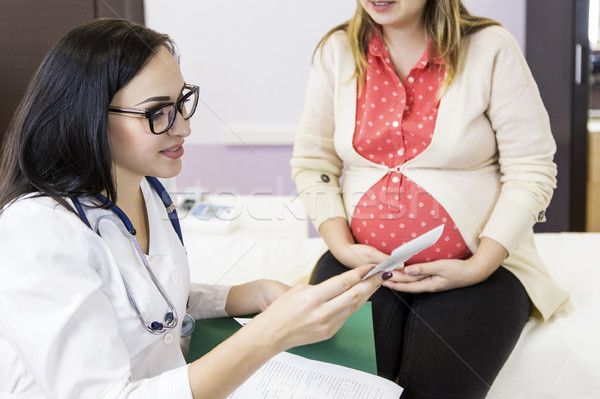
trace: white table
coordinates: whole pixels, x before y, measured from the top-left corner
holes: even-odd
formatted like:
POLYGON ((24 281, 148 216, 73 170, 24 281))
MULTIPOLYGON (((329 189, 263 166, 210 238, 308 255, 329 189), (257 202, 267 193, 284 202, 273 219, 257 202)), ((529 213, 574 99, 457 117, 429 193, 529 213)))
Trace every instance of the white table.
POLYGON ((323 244, 318 240, 308 239, 308 221, 299 198, 290 196, 240 195, 203 196, 203 201, 214 204, 235 206, 237 228, 227 233, 221 232, 217 229, 212 230, 192 215, 183 215, 181 223, 190 262, 191 282, 215 284, 237 284, 260 278, 276 279, 291 285, 307 281, 315 261, 323 251, 323 244))

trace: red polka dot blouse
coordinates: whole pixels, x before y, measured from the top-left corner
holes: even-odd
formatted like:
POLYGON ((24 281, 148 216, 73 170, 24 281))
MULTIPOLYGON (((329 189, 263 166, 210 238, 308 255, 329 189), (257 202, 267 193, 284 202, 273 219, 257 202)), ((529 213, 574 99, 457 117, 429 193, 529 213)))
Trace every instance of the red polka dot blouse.
POLYGON ((429 61, 429 53, 427 49, 402 83, 394 71, 384 42, 379 35, 374 34, 370 40, 367 56, 368 65, 365 82, 357 100, 356 125, 353 140, 354 149, 363 157, 373 162, 387 166, 391 170, 364 194, 354 212, 351 223, 351 229, 357 242, 370 245, 385 253, 441 224, 445 224, 444 232, 436 244, 411 258, 406 264, 426 262, 446 258, 468 258, 471 254, 456 226, 447 212, 428 192, 399 172, 399 167, 405 162, 418 156, 427 148, 433 136, 438 108, 437 94, 443 83, 445 69, 442 60, 429 61))

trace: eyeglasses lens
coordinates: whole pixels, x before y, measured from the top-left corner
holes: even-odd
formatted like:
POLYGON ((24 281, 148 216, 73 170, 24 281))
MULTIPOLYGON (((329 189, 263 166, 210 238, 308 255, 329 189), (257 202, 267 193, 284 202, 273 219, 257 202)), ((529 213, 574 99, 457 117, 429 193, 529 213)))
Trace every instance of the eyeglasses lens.
POLYGON ((163 132, 167 130, 171 127, 171 121, 174 120, 176 109, 175 105, 171 104, 163 107, 159 109, 154 111, 150 117, 154 132, 158 134, 163 132))
POLYGON ((151 116, 151 123, 155 134, 160 134, 165 132, 171 128, 177 115, 177 109, 179 109, 184 119, 187 120, 192 116, 195 111, 198 101, 197 90, 184 89, 179 101, 175 104, 169 104, 157 110, 155 110, 151 116))
POLYGON ((186 120, 190 118, 195 111, 197 105, 198 99, 197 94, 197 90, 190 90, 187 88, 185 88, 179 101, 178 104, 179 109, 182 115, 186 120))

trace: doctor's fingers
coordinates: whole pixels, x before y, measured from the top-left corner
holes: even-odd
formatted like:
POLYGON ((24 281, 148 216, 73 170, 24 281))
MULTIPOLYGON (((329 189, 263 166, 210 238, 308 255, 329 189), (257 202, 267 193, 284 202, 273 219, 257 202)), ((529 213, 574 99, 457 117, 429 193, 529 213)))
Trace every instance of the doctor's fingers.
POLYGON ((316 285, 311 287, 312 292, 311 293, 316 300, 324 302, 336 297, 341 294, 347 291, 352 287, 361 282, 362 279, 375 265, 366 265, 355 268, 326 280, 316 285))
POLYGON ((359 268, 362 270, 351 269, 353 273, 348 276, 338 275, 316 286, 301 285, 293 288, 277 300, 263 313, 257 316, 255 320, 270 315, 268 327, 277 334, 275 341, 279 340, 285 349, 295 346, 316 342, 331 338, 341 327, 349 316, 362 305, 383 282, 380 275, 375 275, 365 281, 361 281, 361 277, 368 272, 369 267, 359 268), (274 323, 280 326, 274 329, 272 327, 274 323), (327 300, 318 297, 328 296, 327 300))
POLYGON ((360 308, 381 286, 384 281, 381 276, 381 272, 363 281, 361 281, 354 285, 350 288, 323 304, 322 311, 331 315, 330 317, 341 319, 343 323, 349 316, 360 308))
MULTIPOLYGON (((299 323, 295 324, 299 329, 295 333, 300 333, 300 337, 295 337, 295 342, 294 346, 301 344, 316 342, 331 338, 343 325, 350 315, 360 308, 381 285, 383 281, 380 274, 377 274, 364 281, 361 281, 329 300, 314 303, 309 312, 303 312, 302 320, 304 323, 301 327, 299 323)), ((317 288, 317 286, 313 286, 310 288, 317 288)))

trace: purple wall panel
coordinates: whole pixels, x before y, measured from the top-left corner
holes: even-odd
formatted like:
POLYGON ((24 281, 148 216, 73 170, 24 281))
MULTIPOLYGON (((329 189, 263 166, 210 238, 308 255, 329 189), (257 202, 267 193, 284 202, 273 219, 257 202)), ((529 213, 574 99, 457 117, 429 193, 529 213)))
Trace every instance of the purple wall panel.
POLYGON ((183 157, 183 170, 177 178, 177 185, 181 190, 191 186, 199 186, 209 193, 216 193, 227 192, 244 194, 296 195, 297 191, 294 183, 291 178, 290 160, 292 153, 292 146, 237 146, 190 144, 185 146, 185 153, 183 157))
MULTIPOLYGON (((288 196, 297 194, 296 186, 291 177, 291 169, 290 162, 293 146, 231 146, 221 145, 187 144, 185 148, 182 171, 177 178, 177 186, 180 191, 192 186, 202 187, 205 193, 217 194, 222 193, 273 195, 283 195, 288 196)), ((310 238, 319 236, 312 223, 308 223, 310 238)))

